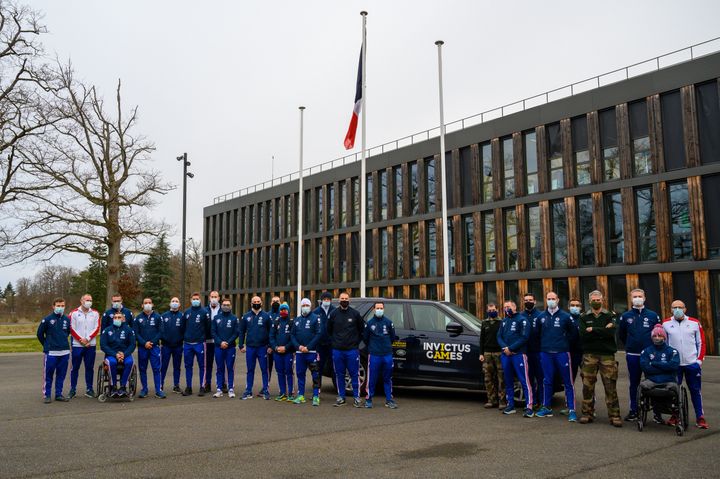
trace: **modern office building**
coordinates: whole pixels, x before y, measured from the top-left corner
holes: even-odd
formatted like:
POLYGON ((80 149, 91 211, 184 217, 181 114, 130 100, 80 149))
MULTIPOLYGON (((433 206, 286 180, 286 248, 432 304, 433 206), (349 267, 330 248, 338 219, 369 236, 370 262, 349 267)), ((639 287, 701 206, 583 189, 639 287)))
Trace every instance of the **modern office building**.
MULTIPOLYGON (((717 351, 720 303, 720 52, 634 76, 627 70, 618 70, 624 79, 602 86, 606 76, 567 88, 566 97, 551 101, 556 92, 522 101, 462 123, 446 136, 447 158, 451 299, 479 316, 488 302, 517 297, 529 290, 541 299, 550 289, 559 293, 563 306, 574 296, 586 302, 588 293, 597 288, 605 293, 610 307, 620 312, 628 307, 628 291, 639 286, 647 291, 647 306, 668 317, 673 298, 685 300, 689 314, 700 318, 706 331, 708 351, 717 351)), ((360 267, 367 267, 367 296, 438 299, 443 297, 440 142, 428 132, 425 141, 403 140, 373 151, 367 162, 367 264, 359 265, 359 184, 360 163, 355 161, 304 177, 303 275, 303 295, 317 300, 322 290, 359 292, 360 267)), ((294 180, 221 197, 204 209, 205 288, 233 296, 237 310, 245 309, 254 293, 267 299, 275 293, 292 303, 296 302, 298 181, 294 180)))

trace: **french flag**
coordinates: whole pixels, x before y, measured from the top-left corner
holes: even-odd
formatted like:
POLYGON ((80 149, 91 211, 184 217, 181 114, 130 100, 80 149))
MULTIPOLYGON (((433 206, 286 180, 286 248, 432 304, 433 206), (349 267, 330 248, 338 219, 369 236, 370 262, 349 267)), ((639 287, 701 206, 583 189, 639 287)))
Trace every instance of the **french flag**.
POLYGON ((344 140, 344 146, 346 150, 352 149, 354 147, 355 139, 358 123, 358 119, 361 111, 362 99, 362 73, 363 69, 362 58, 362 47, 361 49, 356 86, 355 102, 352 115, 347 133, 344 140))

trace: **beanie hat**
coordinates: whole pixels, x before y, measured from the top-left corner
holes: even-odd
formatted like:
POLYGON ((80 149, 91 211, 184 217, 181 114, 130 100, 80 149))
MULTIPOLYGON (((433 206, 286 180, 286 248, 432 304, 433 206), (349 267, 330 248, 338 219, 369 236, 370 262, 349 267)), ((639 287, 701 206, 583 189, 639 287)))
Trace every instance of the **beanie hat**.
POLYGON ((662 325, 658 324, 653 329, 651 333, 651 336, 661 336, 667 340, 667 334, 662 325))

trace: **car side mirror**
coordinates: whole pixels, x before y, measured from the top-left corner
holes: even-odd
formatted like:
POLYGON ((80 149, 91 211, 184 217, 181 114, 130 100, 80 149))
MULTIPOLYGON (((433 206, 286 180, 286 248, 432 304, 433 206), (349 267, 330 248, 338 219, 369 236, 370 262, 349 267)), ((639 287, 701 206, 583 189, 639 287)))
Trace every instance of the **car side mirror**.
POLYGON ((457 322, 453 321, 451 321, 451 322, 447 324, 446 329, 447 332, 453 335, 457 335, 462 334, 463 330, 464 330, 462 325, 457 322))

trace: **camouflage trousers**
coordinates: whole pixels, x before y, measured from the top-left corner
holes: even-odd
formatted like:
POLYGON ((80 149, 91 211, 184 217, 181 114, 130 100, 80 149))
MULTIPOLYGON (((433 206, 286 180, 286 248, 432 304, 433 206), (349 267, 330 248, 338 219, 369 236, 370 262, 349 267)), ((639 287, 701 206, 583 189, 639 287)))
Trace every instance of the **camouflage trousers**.
POLYGON ((599 373, 604 387, 606 404, 609 418, 620 417, 619 404, 617 392, 618 364, 615 359, 614 355, 606 355, 584 354, 581 370, 583 385, 582 415, 587 416, 592 416, 594 412, 594 402, 595 388, 598 373, 599 373))
POLYGON ((484 354, 483 370, 485 387, 487 392, 487 398, 489 403, 497 404, 498 402, 505 403, 505 388, 502 364, 501 363, 502 352, 489 352, 484 354))

